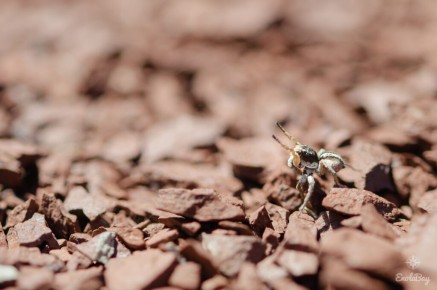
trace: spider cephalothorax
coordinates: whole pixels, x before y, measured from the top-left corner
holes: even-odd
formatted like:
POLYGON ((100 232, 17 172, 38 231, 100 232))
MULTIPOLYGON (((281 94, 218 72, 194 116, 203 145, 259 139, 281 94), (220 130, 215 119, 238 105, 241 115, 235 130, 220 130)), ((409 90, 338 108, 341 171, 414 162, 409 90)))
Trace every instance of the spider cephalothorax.
POLYGON ((320 149, 317 153, 314 149, 307 145, 302 144, 299 142, 292 136, 278 123, 276 124, 288 139, 294 143, 294 147, 290 147, 284 144, 274 135, 272 136, 283 148, 289 152, 290 156, 288 160, 288 166, 292 168, 294 167, 300 170, 302 173, 301 177, 298 182, 296 188, 303 194, 305 185, 308 184, 308 190, 303 202, 299 209, 299 214, 305 208, 314 190, 315 180, 313 176, 314 171, 320 175, 324 175, 327 173, 331 173, 334 177, 335 183, 338 184, 338 180, 336 173, 345 167, 345 163, 338 153, 325 151, 324 149, 320 149))

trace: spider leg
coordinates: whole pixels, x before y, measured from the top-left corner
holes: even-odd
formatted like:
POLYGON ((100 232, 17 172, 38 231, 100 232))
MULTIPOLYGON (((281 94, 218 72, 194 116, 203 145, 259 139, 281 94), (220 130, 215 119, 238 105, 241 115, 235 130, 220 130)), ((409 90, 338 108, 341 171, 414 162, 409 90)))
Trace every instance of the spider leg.
POLYGON ((308 183, 308 191, 302 204, 299 208, 299 217, 302 212, 302 211, 306 206, 306 205, 311 197, 314 190, 315 184, 315 180, 313 176, 312 175, 308 175, 306 178, 308 183))
POLYGON ((323 168, 324 168, 332 174, 334 178, 335 185, 337 186, 341 185, 340 184, 338 177, 336 173, 337 173, 332 167, 330 164, 325 164, 323 163, 321 164, 323 168))
POLYGON ((297 188, 299 192, 303 200, 304 198, 304 186, 307 182, 307 176, 306 174, 302 174, 296 186, 296 190, 297 188))
POLYGON ((296 144, 300 144, 300 142, 295 139, 292 135, 288 133, 282 125, 278 122, 276 124, 277 126, 283 133, 287 138, 296 144))

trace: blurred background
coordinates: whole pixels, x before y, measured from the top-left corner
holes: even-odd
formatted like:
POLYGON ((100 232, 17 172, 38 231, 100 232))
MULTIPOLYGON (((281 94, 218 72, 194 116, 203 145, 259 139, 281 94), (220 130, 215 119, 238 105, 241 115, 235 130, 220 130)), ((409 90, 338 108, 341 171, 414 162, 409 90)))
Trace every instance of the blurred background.
POLYGON ((0 136, 35 142, 50 151, 66 154, 103 155, 106 159, 126 160, 140 157, 141 161, 148 162, 170 156, 180 149, 209 145, 219 136, 237 138, 272 135, 276 121, 286 122, 288 129, 303 141, 315 146, 336 147, 350 136, 364 134, 384 143, 408 142, 406 135, 424 140, 428 144, 436 144, 437 38, 437 3, 426 0, 328 0, 272 0, 208 1, 204 0, 48 1, 6 1, 0 1, 0 136))

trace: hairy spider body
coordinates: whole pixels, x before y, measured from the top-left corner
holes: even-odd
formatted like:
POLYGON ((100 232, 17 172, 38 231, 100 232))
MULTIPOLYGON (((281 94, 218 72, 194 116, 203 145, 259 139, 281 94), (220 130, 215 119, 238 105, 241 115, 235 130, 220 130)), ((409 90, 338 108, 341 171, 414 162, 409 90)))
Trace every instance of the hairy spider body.
POLYGON ((302 212, 312 195, 315 185, 315 180, 313 176, 315 172, 322 176, 328 173, 333 175, 336 184, 339 184, 336 173, 345 167, 345 163, 339 154, 321 149, 317 152, 312 148, 299 142, 293 137, 278 123, 276 124, 287 138, 295 144, 293 148, 290 147, 284 144, 274 135, 272 136, 283 148, 289 152, 290 156, 287 163, 290 168, 298 168, 302 173, 296 187, 302 195, 304 192, 305 185, 308 184, 308 189, 303 202, 299 209, 299 214, 302 212))

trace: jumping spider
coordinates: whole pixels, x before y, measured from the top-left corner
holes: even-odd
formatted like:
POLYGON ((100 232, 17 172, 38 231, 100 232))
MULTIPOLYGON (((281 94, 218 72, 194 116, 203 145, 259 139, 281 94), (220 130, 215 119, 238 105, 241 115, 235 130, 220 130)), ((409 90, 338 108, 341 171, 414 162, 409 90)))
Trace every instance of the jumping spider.
POLYGON ((296 187, 303 196, 304 194, 304 186, 308 183, 308 190, 303 202, 299 209, 299 216, 311 197, 314 190, 315 182, 313 175, 314 172, 322 176, 328 173, 332 173, 336 185, 340 185, 336 173, 345 167, 345 163, 339 154, 321 149, 316 154, 316 151, 307 145, 302 144, 299 142, 292 136, 278 123, 275 123, 278 127, 290 141, 294 143, 294 148, 290 147, 284 144, 274 135, 272 136, 283 148, 289 152, 290 156, 287 163, 290 168, 294 167, 300 170, 302 174, 298 182, 296 187))

